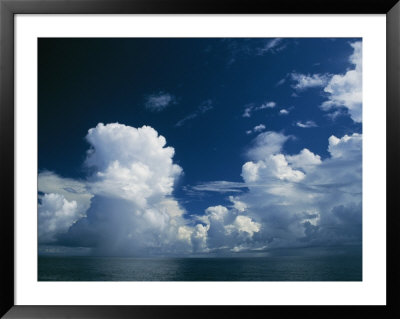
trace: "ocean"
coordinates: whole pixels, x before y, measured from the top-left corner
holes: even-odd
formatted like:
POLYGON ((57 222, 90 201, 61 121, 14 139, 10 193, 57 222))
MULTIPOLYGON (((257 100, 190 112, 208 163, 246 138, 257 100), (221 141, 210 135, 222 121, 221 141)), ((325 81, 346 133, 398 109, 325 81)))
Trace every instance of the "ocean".
POLYGON ((115 257, 82 257, 38 256, 38 281, 45 281, 362 281, 362 259, 360 254, 347 254, 345 255, 304 256, 276 256, 272 257, 234 258, 137 258, 115 257))

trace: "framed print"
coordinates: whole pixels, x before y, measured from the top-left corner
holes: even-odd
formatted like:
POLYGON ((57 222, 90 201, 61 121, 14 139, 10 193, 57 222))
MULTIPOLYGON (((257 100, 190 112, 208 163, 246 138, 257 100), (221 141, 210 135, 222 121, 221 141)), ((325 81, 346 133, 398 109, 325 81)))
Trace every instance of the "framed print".
POLYGON ((229 316, 235 312, 247 316, 256 311, 271 317, 327 314, 348 317, 367 312, 383 318, 398 315, 396 301, 397 265, 395 245, 398 241, 394 179, 396 178, 399 86, 399 4, 395 1, 352 1, 348 3, 299 1, 256 3, 233 2, 230 6, 202 2, 164 1, 53 1, 43 2, 1 1, 1 148, 3 199, 2 315, 6 317, 192 317, 208 315, 229 316))

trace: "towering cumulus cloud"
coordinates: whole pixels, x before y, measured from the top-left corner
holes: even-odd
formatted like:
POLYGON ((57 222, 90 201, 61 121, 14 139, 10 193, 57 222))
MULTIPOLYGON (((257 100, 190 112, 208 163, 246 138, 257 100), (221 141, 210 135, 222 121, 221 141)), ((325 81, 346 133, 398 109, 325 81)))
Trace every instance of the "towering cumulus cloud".
POLYGON ((86 138, 92 147, 88 152, 86 164, 96 169, 89 184, 92 192, 97 195, 128 200, 140 207, 146 207, 155 203, 172 194, 175 179, 179 176, 182 170, 179 166, 173 163, 174 149, 170 147, 165 147, 166 141, 163 136, 159 136, 153 128, 146 126, 138 129, 116 123, 105 125, 99 123, 96 128, 90 129, 86 138))
POLYGON ((58 236, 59 244, 70 246, 81 246, 92 247, 95 253, 102 254, 131 255, 153 253, 168 253, 181 252, 190 249, 189 242, 179 238, 178 228, 184 224, 183 211, 172 195, 174 183, 183 170, 173 162, 174 148, 165 146, 167 141, 152 128, 147 126, 135 128, 116 123, 105 125, 100 123, 94 128, 90 129, 86 138, 91 147, 87 153, 86 165, 92 169, 93 173, 86 182, 86 187, 93 196, 90 207, 86 213, 86 217, 80 219, 71 226, 68 231, 58 236))

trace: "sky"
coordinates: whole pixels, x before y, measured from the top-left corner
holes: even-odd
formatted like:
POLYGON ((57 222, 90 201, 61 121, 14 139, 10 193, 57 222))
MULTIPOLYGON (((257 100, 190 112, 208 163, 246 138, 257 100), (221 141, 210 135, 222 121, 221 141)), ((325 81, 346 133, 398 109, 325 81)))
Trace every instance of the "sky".
POLYGON ((115 256, 264 256, 273 251, 311 247, 337 247, 362 244, 362 40, 357 38, 128 38, 98 39, 40 38, 38 44, 38 236, 39 254, 85 254, 115 256))

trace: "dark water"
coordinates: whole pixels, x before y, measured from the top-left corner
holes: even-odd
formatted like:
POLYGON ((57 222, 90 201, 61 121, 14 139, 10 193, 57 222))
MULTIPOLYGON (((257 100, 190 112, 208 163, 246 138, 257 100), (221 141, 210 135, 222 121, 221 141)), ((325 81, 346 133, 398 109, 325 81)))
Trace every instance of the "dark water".
POLYGON ((50 257, 40 256, 38 260, 38 281, 45 281, 362 281, 362 260, 360 255, 340 255, 338 256, 287 256, 244 258, 161 258, 155 259, 133 258, 99 257, 50 257))

